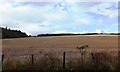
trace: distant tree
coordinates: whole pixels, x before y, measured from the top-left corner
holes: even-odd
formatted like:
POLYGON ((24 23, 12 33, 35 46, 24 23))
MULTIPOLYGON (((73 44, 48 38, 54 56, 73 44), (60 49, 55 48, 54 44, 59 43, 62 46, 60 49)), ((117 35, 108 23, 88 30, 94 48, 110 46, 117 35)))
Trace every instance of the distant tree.
POLYGON ((5 29, 7 30, 7 26, 5 29))
POLYGON ((28 35, 26 33, 22 32, 19 30, 20 31, 15 30, 7 29, 7 27, 5 28, 1 28, 0 26, 0 28, 2 31, 2 38, 17 38, 24 37, 28 37, 28 35))
POLYGON ((28 36, 31 37, 31 35, 28 36))

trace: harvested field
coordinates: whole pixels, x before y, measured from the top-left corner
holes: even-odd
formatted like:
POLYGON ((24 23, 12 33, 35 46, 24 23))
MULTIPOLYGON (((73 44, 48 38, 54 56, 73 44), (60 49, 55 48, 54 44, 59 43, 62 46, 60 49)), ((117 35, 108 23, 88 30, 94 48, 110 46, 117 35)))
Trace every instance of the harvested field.
POLYGON ((62 51, 76 51, 76 47, 80 45, 87 45, 89 46, 88 50, 91 51, 98 51, 102 50, 113 51, 117 51, 118 49, 118 36, 58 36, 54 37, 38 37, 22 38, 8 39, 4 39, 2 40, 2 44, 3 54, 7 54, 5 53, 10 54, 15 53, 20 54, 18 53, 26 54, 33 53, 31 54, 36 53, 37 53, 41 51, 56 51, 54 52, 59 51, 57 52, 62 51))
MULTIPOLYGON (((112 35, 114 36, 81 36, 77 35, 75 36, 60 36, 42 37, 35 37, 23 38, 5 39, 2 40, 2 46, 3 54, 5 55, 4 59, 5 67, 2 69, 6 69, 10 67, 16 62, 20 64, 28 63, 29 64, 25 66, 31 66, 31 55, 34 55, 34 64, 37 64, 34 66, 39 66, 34 68, 38 69, 37 68, 41 69, 45 68, 46 69, 52 68, 56 69, 60 69, 62 68, 62 64, 63 52, 66 52, 66 58, 65 56, 66 64, 66 68, 69 69, 82 69, 81 66, 81 62, 83 62, 81 59, 82 57, 78 49, 75 48, 78 46, 82 45, 86 45, 90 46, 86 49, 86 53, 84 53, 84 58, 85 70, 86 68, 90 69, 89 67, 93 66, 91 69, 95 69, 94 68, 94 62, 92 58, 91 53, 93 53, 96 58, 100 60, 99 62, 110 64, 109 66, 111 71, 112 68, 112 70, 117 68, 118 58, 118 52, 117 54, 118 48, 118 36, 112 35), (41 66, 43 67, 38 67, 41 66), (20 63, 18 62, 20 61, 20 63)), ((13 69, 15 67, 12 67, 12 68, 13 69)), ((16 66, 14 65, 12 66, 16 66)), ((16 67, 15 69, 17 69, 16 67)))

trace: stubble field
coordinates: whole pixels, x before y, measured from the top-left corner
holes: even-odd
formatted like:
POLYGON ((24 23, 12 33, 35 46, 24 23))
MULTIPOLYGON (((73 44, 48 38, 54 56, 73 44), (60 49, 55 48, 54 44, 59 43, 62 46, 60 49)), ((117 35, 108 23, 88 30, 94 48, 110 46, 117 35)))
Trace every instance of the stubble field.
MULTIPOLYGON (((40 63, 39 65, 45 65, 47 60, 49 60, 47 67, 50 63, 54 64, 53 63, 59 64, 55 67, 56 70, 56 67, 62 67, 62 65, 61 65, 63 61, 62 59, 63 57, 63 52, 66 52, 66 59, 65 57, 66 63, 66 67, 68 67, 68 69, 76 68, 75 64, 75 62, 77 66, 80 65, 81 65, 81 60, 82 56, 80 55, 80 51, 75 47, 83 45, 87 45, 90 47, 86 48, 86 52, 84 56, 85 62, 88 62, 92 63, 92 61, 95 62, 92 59, 91 53, 96 53, 94 56, 94 57, 103 58, 100 60, 104 59, 104 61, 109 61, 110 59, 111 66, 114 66, 114 70, 116 68, 118 51, 118 36, 112 35, 114 36, 81 36, 77 35, 75 36, 60 36, 42 37, 35 37, 23 38, 5 39, 2 40, 2 51, 4 56, 5 54, 4 61, 8 61, 8 65, 7 66, 9 66, 9 62, 8 60, 16 61, 18 60, 23 62, 23 65, 27 60, 27 62, 31 61, 31 55, 34 55, 34 63, 38 64, 36 66, 40 63), (102 55, 101 57, 96 56, 97 54, 97 52, 99 56, 102 55)), ((42 67, 38 67, 42 69, 44 68, 48 68, 45 66, 42 67)), ((6 69, 6 68, 6 64, 4 68, 6 69)), ((90 63, 86 63, 88 64, 90 63)), ((87 66, 86 64, 85 66, 87 66)), ((53 66, 52 67, 53 69, 53 66)), ((16 70, 16 67, 15 68, 16 70)))
POLYGON ((99 51, 103 50, 110 51, 117 51, 118 49, 118 36, 60 36, 56 37, 52 36, 54 37, 37 37, 23 38, 7 39, 3 39, 2 42, 2 46, 3 54, 8 54, 17 53, 17 54, 21 53, 23 54, 36 53, 42 50, 49 51, 75 51, 77 46, 83 45, 87 45, 89 46, 88 50, 91 51, 99 51))

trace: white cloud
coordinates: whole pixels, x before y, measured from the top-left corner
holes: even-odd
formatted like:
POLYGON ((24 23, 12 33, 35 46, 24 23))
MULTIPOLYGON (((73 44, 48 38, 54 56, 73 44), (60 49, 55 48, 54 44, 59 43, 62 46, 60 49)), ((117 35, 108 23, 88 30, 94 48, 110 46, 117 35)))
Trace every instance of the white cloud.
MULTIPOLYGON (((20 29, 22 31, 27 32, 27 34, 32 34, 34 35, 40 33, 78 33, 77 31, 81 31, 79 27, 76 26, 80 26, 82 27, 85 23, 87 27, 87 24, 95 25, 93 24, 95 23, 91 21, 95 21, 96 20, 92 18, 91 15, 86 14, 87 8, 82 7, 79 5, 70 3, 73 5, 67 11, 55 8, 53 4, 49 5, 41 6, 37 6, 27 5, 23 5, 18 3, 18 5, 15 3, 16 6, 14 6, 14 2, 12 3, 6 2, 8 3, 1 3, 0 6, 0 24, 1 26, 5 26, 9 27, 13 29, 20 29), (76 31, 72 31, 73 30, 75 30, 76 28, 76 31), (78 25, 79 24, 81 25, 78 25)), ((97 14, 107 15, 105 16, 113 17, 115 16, 114 13, 115 15, 114 11, 116 12, 116 10, 111 11, 111 10, 104 10, 109 6, 107 6, 104 8, 97 6, 100 8, 97 8, 93 7, 93 11, 90 11, 97 14), (99 13, 98 9, 102 9, 99 13), (110 13, 108 12, 110 11, 110 13), (105 13, 107 14, 104 14, 105 13)), ((103 22, 101 18, 98 22, 103 22)), ((100 32, 100 30, 95 31, 98 32, 100 32)), ((90 32, 88 31, 83 31, 86 32, 90 32)), ((94 26, 93 28, 95 28, 94 26)))
POLYGON ((56 13, 57 12, 53 13, 49 13, 51 12, 47 13, 44 15, 43 16, 44 19, 51 21, 61 21, 65 19, 66 18, 64 13, 58 13, 60 12, 56 13))
POLYGON ((117 23, 113 23, 115 24, 111 24, 111 26, 117 26, 118 28, 119 24, 117 23))
POLYGON ((48 14, 48 17, 52 16, 51 17, 55 17, 52 19, 48 18, 45 18, 44 20, 45 14, 43 14, 49 10, 48 8, 48 10, 43 8, 44 7, 40 7, 44 9, 40 10, 42 9, 37 9, 33 7, 28 6, 26 5, 27 6, 22 6, 12 7, 12 4, 10 3, 3 3, 5 4, 0 4, 1 11, 0 12, 0 26, 6 27, 6 26, 11 28, 12 29, 17 29, 27 33, 29 36, 29 34, 33 34, 34 35, 38 33, 42 33, 49 32, 48 28, 49 29, 51 27, 53 27, 53 25, 51 25, 49 21, 45 21, 48 20, 59 20, 59 17, 58 18, 56 17, 55 16, 59 16, 57 14, 55 14, 57 15, 53 14, 54 16, 53 16, 51 15, 49 16, 48 14))
MULTIPOLYGON (((65 0, 65 1, 73 3, 78 2, 118 2, 120 0, 65 0)), ((21 2, 55 2, 64 1, 62 0, 11 0, 10 1, 21 2)), ((9 0, 7 0, 5 1, 9 1, 9 0)))
POLYGON ((118 33, 120 31, 110 31, 106 30, 105 33, 118 33))
POLYGON ((98 29, 94 31, 83 31, 80 33, 104 33, 104 31, 100 29, 98 29))
POLYGON ((112 31, 105 29, 107 30, 103 30, 99 29, 94 32, 96 33, 118 33, 118 31, 112 31))
POLYGON ((59 21, 64 19, 65 18, 63 14, 58 12, 58 13, 55 11, 50 11, 53 9, 50 7, 40 7, 40 9, 37 9, 33 7, 26 5, 27 6, 22 6, 12 7, 12 4, 10 3, 3 3, 5 4, 0 4, 1 11, 0 12, 0 26, 6 27, 6 26, 11 28, 12 29, 20 29, 22 31, 26 32, 28 34, 34 34, 32 35, 39 33, 44 33, 52 31, 49 29, 53 27, 55 26, 57 25, 50 24, 50 21, 59 21), (54 13, 51 12, 56 12, 54 13))
MULTIPOLYGON (((117 17, 118 15, 118 8, 117 10, 118 6, 118 3, 102 3, 100 4, 90 8, 90 12, 93 13, 105 16, 108 16, 110 18, 117 17)), ((88 8, 88 10, 89 10, 89 9, 88 8)))
POLYGON ((51 32, 55 34, 66 33, 78 34, 82 32, 73 32, 75 31, 72 32, 64 30, 57 30, 53 32, 51 32))
POLYGON ((96 20, 101 23, 102 22, 104 21, 102 19, 98 19, 100 20, 96 20))
POLYGON ((33 23, 23 23, 22 26, 19 27, 20 30, 26 32, 29 36, 30 34, 35 35, 41 33, 46 33, 52 31, 49 29, 54 27, 55 26, 48 24, 50 23, 46 21, 41 23, 35 23, 37 24, 33 23))
POLYGON ((63 30, 59 30, 57 31, 51 32, 56 34, 61 33, 69 33, 67 31, 63 30))
POLYGON ((89 20, 85 19, 76 18, 78 19, 76 21, 77 23, 82 25, 83 24, 89 24, 91 22, 89 20))
POLYGON ((12 22, 16 21, 14 20, 23 21, 27 21, 25 20, 30 21, 30 20, 33 16, 33 18, 38 18, 36 16, 40 15, 38 13, 38 11, 31 7, 27 6, 19 6, 15 8, 10 5, 12 4, 7 3, 9 4, 5 4, 5 6, 1 7, 0 8, 5 8, 1 10, 1 16, 0 17, 3 21, 2 20, 3 23, 7 21, 5 20, 9 21, 8 20, 12 22))
POLYGON ((106 29, 107 30, 96 29, 98 30, 92 31, 86 31, 78 32, 82 34, 83 33, 118 33, 118 31, 110 31, 106 29))
POLYGON ((94 32, 96 33, 104 33, 104 31, 99 29, 94 32))
POLYGON ((26 32, 28 34, 34 34, 32 33, 37 32, 43 30, 45 28, 42 28, 37 25, 31 24, 29 24, 25 25, 27 24, 23 25, 23 27, 20 27, 21 30, 26 32))
POLYGON ((90 32, 88 31, 84 31, 80 32, 81 34, 88 33, 90 32))

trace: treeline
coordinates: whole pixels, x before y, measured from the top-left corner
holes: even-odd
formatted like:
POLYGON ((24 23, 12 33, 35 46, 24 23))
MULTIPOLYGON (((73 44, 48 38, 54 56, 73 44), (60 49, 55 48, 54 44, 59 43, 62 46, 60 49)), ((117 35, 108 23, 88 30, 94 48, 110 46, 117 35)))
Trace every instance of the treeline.
POLYGON ((37 37, 50 36, 62 36, 75 35, 99 35, 99 33, 88 33, 82 34, 78 34, 66 33, 65 34, 63 33, 59 34, 38 34, 37 37))
POLYGON ((72 35, 80 35, 78 34, 69 34, 65 33, 67 34, 40 34, 36 35, 39 37, 40 36, 61 36, 72 35))
POLYGON ((120 35, 120 33, 91 33, 77 34, 68 33, 54 34, 38 34, 37 36, 33 36, 29 35, 29 36, 25 33, 20 31, 21 30, 13 30, 9 29, 6 27, 7 28, 0 27, 0 38, 4 38, 2 39, 7 38, 16 38, 27 37, 38 37, 51 36, 62 36, 75 35, 103 35, 101 34, 108 35, 120 35))
POLYGON ((7 28, 0 27, 0 35, 1 37, 0 38, 4 39, 5 38, 15 38, 28 37, 28 35, 26 33, 22 32, 19 30, 13 30, 9 29, 6 27, 7 28))
POLYGON ((110 35, 120 35, 120 33, 110 33, 110 35))
POLYGON ((120 33, 90 33, 78 34, 72 34, 68 33, 64 34, 65 33, 61 34, 63 33, 59 34, 38 34, 37 37, 52 36, 62 36, 75 35, 120 35, 120 33))

